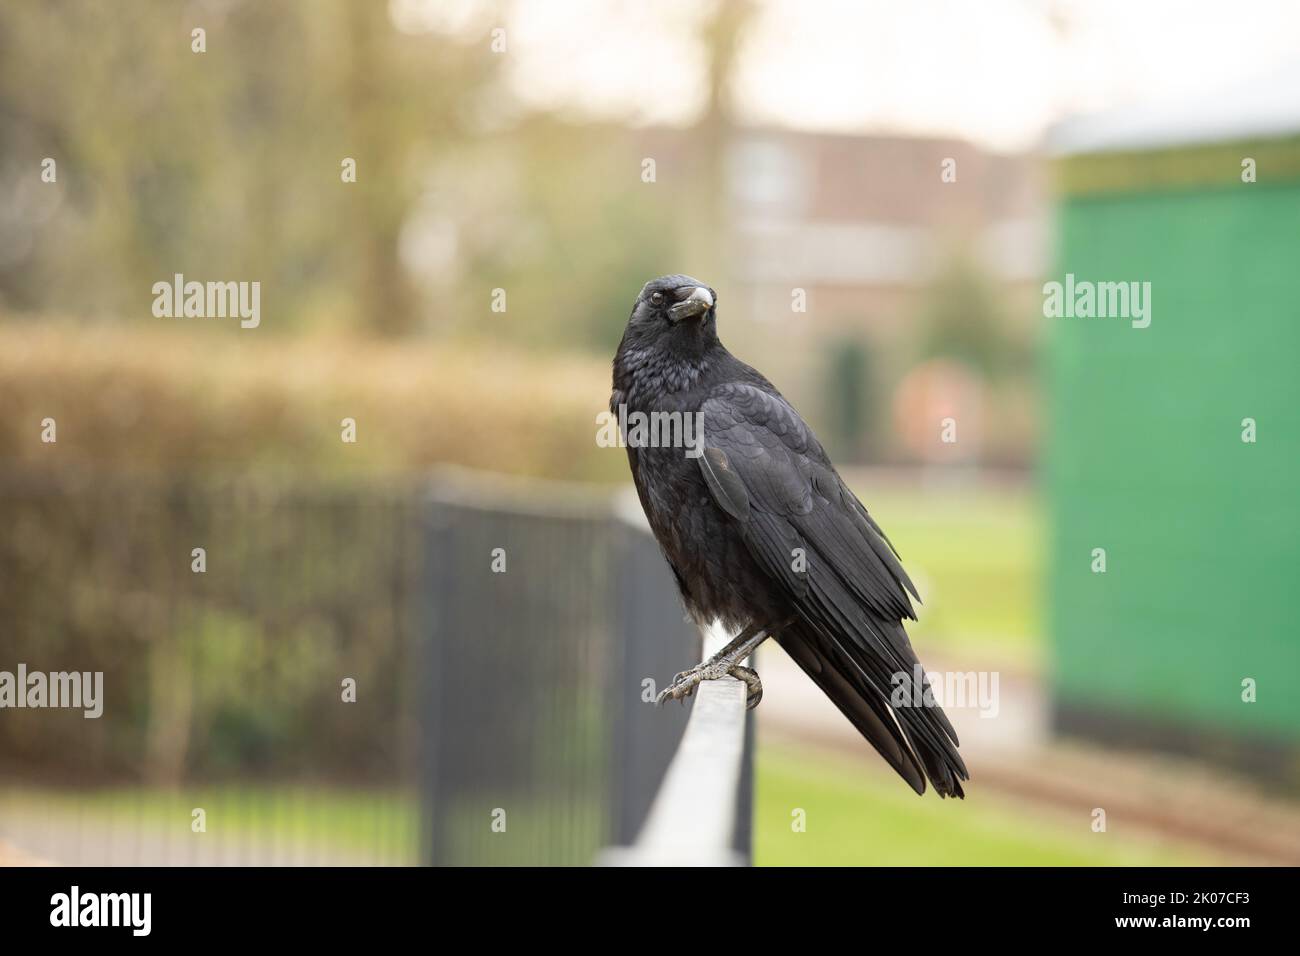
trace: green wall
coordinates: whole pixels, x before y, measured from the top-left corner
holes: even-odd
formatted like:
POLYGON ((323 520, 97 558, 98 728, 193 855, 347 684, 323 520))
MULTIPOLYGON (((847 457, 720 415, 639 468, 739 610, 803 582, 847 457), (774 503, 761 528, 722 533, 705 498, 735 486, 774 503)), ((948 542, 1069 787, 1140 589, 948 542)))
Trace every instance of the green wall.
POLYGON ((1046 471, 1051 533, 1048 611, 1056 698, 1089 708, 1276 740, 1300 741, 1300 332, 1300 182, 1241 184, 1066 197, 1060 209, 1057 282, 1069 272, 1091 281, 1150 280, 1151 327, 1135 330, 1126 319, 1048 318, 1050 344, 1046 471), (1258 681, 1258 703, 1243 704, 1240 684, 1246 676, 1258 681), (1257 443, 1243 444, 1241 420, 1250 416, 1258 422, 1257 443), (1092 573, 1092 548, 1107 549, 1107 573, 1092 573))

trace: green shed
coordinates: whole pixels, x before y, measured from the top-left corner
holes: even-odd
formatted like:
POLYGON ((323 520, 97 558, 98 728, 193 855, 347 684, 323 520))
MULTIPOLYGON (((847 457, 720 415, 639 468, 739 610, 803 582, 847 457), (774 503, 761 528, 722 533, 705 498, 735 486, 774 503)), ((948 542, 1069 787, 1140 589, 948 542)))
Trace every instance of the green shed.
POLYGON ((1044 288, 1048 351, 1044 476, 1049 522, 1048 618, 1054 722, 1060 732, 1122 745, 1190 752, 1300 789, 1300 70, 1287 78, 1160 110, 1118 113, 1065 124, 1053 134, 1058 194, 1056 272, 1044 288))

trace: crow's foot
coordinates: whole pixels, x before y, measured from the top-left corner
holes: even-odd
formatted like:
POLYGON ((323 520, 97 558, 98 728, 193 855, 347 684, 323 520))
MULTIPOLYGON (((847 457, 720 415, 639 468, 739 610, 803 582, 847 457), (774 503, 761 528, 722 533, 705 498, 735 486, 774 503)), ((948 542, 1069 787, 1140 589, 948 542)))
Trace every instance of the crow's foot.
POLYGON ((678 673, 670 685, 659 694, 655 703, 659 705, 670 699, 682 701, 694 694, 701 681, 721 679, 726 676, 733 676, 747 685, 747 709, 754 709, 762 698, 762 685, 757 672, 750 668, 726 659, 719 659, 699 664, 687 671, 678 673))

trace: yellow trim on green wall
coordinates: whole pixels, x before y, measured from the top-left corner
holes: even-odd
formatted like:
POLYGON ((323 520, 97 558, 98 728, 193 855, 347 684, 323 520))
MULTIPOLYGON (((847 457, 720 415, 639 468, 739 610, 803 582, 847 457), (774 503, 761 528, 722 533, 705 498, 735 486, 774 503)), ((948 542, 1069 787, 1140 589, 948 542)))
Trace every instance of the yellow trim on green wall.
POLYGON ((1178 146, 1160 149, 1074 155, 1055 160, 1053 167, 1058 192, 1067 196, 1085 196, 1101 193, 1146 191, 1211 186, 1228 186, 1242 184, 1242 161, 1248 157, 1256 161, 1256 181, 1262 184, 1300 179, 1300 135, 1279 139, 1251 140, 1209 145, 1178 146))

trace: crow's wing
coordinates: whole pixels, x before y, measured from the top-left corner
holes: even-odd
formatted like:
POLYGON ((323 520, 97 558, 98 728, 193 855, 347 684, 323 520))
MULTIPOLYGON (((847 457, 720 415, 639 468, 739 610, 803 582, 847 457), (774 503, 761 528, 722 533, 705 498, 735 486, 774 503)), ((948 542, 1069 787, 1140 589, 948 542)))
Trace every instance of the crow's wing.
POLYGON ((960 781, 969 777, 956 748, 957 735, 939 706, 916 704, 923 699, 923 675, 901 621, 915 616, 909 596, 920 598, 884 534, 839 477, 810 428, 782 397, 752 384, 732 383, 714 389, 702 406, 705 447, 699 461, 706 482, 719 506, 739 525, 749 550, 777 588, 782 588, 800 619, 779 638, 783 646, 895 769, 919 792, 925 789, 919 766, 941 794, 962 796, 960 781))

